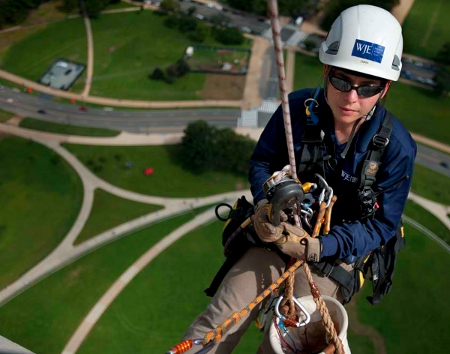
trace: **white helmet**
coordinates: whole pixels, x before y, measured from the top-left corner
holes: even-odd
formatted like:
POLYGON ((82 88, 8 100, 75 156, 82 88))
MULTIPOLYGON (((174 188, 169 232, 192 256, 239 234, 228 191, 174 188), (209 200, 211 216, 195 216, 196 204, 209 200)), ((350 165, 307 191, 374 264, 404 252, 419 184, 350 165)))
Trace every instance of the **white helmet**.
POLYGON ((325 64, 358 72, 393 81, 397 81, 400 75, 402 65, 401 60, 403 45, 402 30, 400 24, 392 14, 381 8, 369 5, 357 5, 344 10, 334 22, 325 40, 320 47, 319 56, 320 61, 325 64))

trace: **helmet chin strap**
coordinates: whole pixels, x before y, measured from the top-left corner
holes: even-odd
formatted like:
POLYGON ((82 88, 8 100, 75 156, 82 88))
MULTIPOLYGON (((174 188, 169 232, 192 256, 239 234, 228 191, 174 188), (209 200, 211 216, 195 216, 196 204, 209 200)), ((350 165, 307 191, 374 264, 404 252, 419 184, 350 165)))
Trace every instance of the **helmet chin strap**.
POLYGON ((376 108, 376 104, 375 104, 368 114, 362 116, 355 121, 352 127, 352 129, 348 140, 345 148, 341 155, 342 158, 345 159, 347 153, 350 147, 356 131, 356 129, 362 119, 367 120, 365 121, 370 120, 376 108))

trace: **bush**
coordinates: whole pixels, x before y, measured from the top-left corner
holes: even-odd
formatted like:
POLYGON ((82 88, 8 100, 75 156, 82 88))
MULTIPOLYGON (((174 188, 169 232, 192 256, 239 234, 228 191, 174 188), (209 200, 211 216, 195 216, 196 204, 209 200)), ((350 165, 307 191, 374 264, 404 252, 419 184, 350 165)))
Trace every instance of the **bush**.
POLYGON ((221 29, 223 28, 217 28, 217 26, 214 30, 213 34, 215 39, 219 42, 226 45, 239 45, 243 43, 244 41, 244 37, 241 31, 237 28, 233 27, 233 28, 228 27, 221 29))
POLYGON ((158 67, 156 68, 155 68, 153 72, 150 76, 151 79, 156 80, 163 80, 165 77, 164 72, 158 67))
POLYGON ((169 28, 174 29, 178 27, 178 19, 176 17, 172 16, 168 16, 164 21, 164 25, 169 28))
POLYGON ((182 15, 178 21, 178 27, 180 32, 184 33, 188 32, 192 32, 196 30, 197 24, 197 20, 191 17, 184 15, 183 17, 182 15))
POLYGON ((256 143, 249 138, 237 134, 230 128, 218 129, 203 121, 196 121, 188 125, 184 132, 185 134, 182 140, 182 148, 180 154, 180 160, 184 168, 195 173, 200 173, 214 170, 216 171, 229 172, 239 175, 247 176, 248 170, 248 162, 256 143))

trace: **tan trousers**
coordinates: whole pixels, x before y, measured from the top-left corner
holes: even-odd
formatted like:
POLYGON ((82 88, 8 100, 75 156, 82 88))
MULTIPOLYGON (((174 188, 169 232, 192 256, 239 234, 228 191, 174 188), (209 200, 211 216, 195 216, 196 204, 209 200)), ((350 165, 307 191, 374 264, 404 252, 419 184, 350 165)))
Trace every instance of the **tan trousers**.
MULTIPOLYGON (((213 298, 205 311, 198 316, 185 333, 183 340, 190 339, 203 338, 205 334, 218 326, 234 312, 242 310, 258 295, 280 276, 284 270, 285 264, 275 252, 261 248, 254 247, 248 250, 244 255, 233 267, 224 279, 220 288, 213 298)), ((232 352, 251 323, 256 318, 261 307, 259 305, 248 316, 242 319, 229 330, 220 341, 207 353, 214 354, 228 354, 232 352)), ((337 299, 342 302, 342 298, 339 292, 337 283, 328 278, 323 277, 317 274, 314 267, 310 267, 315 281, 323 295, 328 295, 337 299)), ((295 277, 294 296, 299 297, 311 294, 309 285, 306 279, 303 268, 296 270, 295 277)), ((273 352, 266 335, 257 353, 269 354, 273 352)), ((195 346, 186 353, 193 354, 203 347, 195 346)))

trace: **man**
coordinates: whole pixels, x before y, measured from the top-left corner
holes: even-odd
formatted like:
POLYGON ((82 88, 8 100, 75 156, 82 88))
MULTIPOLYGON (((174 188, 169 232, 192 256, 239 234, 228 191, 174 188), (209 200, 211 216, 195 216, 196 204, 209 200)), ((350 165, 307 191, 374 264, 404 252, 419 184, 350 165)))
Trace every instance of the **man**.
MULTIPOLYGON (((322 270, 317 264, 327 264, 329 269, 339 266, 347 272, 352 271, 354 260, 382 246, 395 235, 408 196, 416 151, 416 144, 401 123, 386 112, 380 101, 386 96, 392 81, 398 81, 401 69, 402 41, 401 26, 390 13, 380 8, 368 5, 359 5, 343 11, 334 23, 320 49, 319 59, 323 64, 324 88, 298 90, 289 96, 295 154, 299 170, 298 177, 303 182, 313 182, 314 174, 319 172, 333 189, 338 198, 333 210, 332 226, 328 235, 312 239, 304 230, 297 228, 296 233, 305 236, 302 242, 289 241, 276 246, 285 254, 296 259, 315 259, 310 268, 321 293, 346 303, 352 295, 342 291, 341 285, 322 270), (369 161, 371 170, 376 172, 376 178, 370 188, 362 187, 361 174, 369 151, 373 145, 374 136, 379 135, 387 115, 392 117, 389 140, 379 161, 369 161), (314 137, 320 152, 312 164, 305 148, 309 130, 305 109, 312 97, 315 103, 314 108, 318 123, 312 131, 325 133, 314 137), (375 192, 368 196, 360 191, 375 192)), ((232 268, 224 279, 220 290, 214 297, 205 312, 199 315, 186 333, 185 338, 201 338, 219 325, 234 312, 244 308, 282 273, 286 264, 272 247, 251 247, 232 268)), ((286 227, 285 222, 278 226, 272 225, 267 214, 269 206, 261 185, 276 171, 280 171, 289 161, 281 107, 279 107, 265 128, 250 160, 249 179, 256 209, 253 225, 260 239, 268 244, 277 239, 286 227)), ((209 353, 230 353, 258 313, 257 309, 233 327, 209 353)), ((294 294, 297 298, 311 293, 302 268, 295 273, 294 294)), ((259 349, 259 353, 273 353, 265 340, 259 349)))

